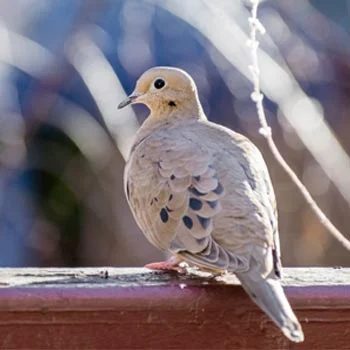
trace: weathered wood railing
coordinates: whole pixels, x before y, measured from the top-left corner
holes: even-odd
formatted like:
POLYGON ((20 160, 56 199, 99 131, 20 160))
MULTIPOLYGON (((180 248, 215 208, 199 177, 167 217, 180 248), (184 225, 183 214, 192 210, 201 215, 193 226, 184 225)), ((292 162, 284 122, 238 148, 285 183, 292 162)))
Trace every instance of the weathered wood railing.
POLYGON ((304 329, 306 340, 303 344, 294 344, 288 341, 266 316, 252 303, 237 283, 229 284, 203 276, 179 276, 175 274, 151 272, 145 269, 88 268, 84 269, 0 269, 0 349, 195 349, 350 349, 350 269, 285 269, 285 288, 290 301, 304 329))

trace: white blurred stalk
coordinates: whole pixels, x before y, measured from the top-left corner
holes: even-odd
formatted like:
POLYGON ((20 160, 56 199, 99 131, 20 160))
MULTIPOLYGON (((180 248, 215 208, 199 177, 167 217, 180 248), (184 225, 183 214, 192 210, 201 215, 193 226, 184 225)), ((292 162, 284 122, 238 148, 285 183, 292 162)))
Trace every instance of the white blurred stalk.
POLYGON ((64 132, 76 145, 87 160, 96 170, 101 171, 109 164, 115 151, 115 146, 103 128, 91 114, 83 108, 77 104, 65 99, 61 96, 53 96, 47 95, 47 98, 56 98, 56 108, 58 117, 52 118, 47 121, 64 132))
POLYGON ((248 43, 251 50, 251 57, 252 63, 249 67, 252 74, 253 80, 254 90, 251 96, 256 105, 257 112, 261 126, 259 132, 265 137, 270 148, 274 156, 298 188, 307 202, 322 224, 346 249, 350 251, 350 242, 333 224, 326 216, 311 196, 307 189, 284 159, 276 146, 272 137, 271 128, 268 126, 263 105, 263 95, 260 89, 260 74, 258 60, 258 50, 259 43, 257 39, 257 32, 264 35, 265 31, 257 16, 259 0, 251 0, 252 5, 251 16, 249 19, 250 31, 250 38, 248 43))
POLYGON ((96 103, 105 121, 108 130, 112 133, 115 138, 118 148, 124 159, 127 159, 135 135, 139 125, 135 115, 131 109, 119 110, 117 114, 117 105, 120 101, 124 100, 127 96, 119 80, 112 67, 105 57, 103 53, 86 32, 81 31, 73 37, 67 46, 66 55, 68 59, 80 75, 85 83, 96 103))
POLYGON ((36 78, 40 78, 43 72, 50 70, 53 64, 55 58, 50 51, 41 45, 27 37, 9 30, 5 22, 0 20, 0 61, 15 67, 36 78))

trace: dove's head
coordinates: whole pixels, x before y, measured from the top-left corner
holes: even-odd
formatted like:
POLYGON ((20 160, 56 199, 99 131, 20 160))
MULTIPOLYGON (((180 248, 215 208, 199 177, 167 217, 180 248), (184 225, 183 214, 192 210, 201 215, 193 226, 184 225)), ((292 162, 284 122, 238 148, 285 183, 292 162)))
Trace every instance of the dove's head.
POLYGON ((199 100, 196 86, 190 75, 181 69, 170 67, 154 67, 143 73, 137 82, 134 91, 128 97, 128 98, 119 104, 118 108, 122 108, 130 104, 139 103, 145 104, 151 111, 151 116, 159 116, 172 114, 193 116, 196 114, 200 117, 203 113, 199 100))

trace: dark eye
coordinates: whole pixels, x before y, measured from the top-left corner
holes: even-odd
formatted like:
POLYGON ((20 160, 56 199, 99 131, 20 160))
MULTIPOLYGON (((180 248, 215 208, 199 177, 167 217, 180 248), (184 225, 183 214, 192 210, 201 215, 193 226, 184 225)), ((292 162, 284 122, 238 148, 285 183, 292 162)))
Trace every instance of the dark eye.
POLYGON ((159 78, 154 81, 154 86, 156 89, 160 89, 164 87, 165 85, 165 81, 163 79, 159 78))

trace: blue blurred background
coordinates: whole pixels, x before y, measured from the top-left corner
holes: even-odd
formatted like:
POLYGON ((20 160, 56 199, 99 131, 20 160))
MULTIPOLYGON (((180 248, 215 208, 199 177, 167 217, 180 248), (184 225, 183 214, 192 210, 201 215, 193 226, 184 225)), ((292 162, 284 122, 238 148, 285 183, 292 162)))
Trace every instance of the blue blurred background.
MULTIPOLYGON (((223 124, 246 135, 260 147, 269 166, 278 199, 282 253, 284 266, 335 265, 350 266, 350 255, 321 227, 294 186, 277 164, 258 132, 259 126, 254 104, 250 98, 252 87, 249 69, 250 52, 247 44, 249 8, 248 1, 227 0, 1 0, 0 8, 0 266, 138 266, 164 256, 149 245, 137 227, 127 206, 122 187, 123 168, 132 139, 139 125, 147 116, 146 108, 139 106, 118 111, 116 107, 132 90, 136 80, 143 71, 155 65, 167 65, 180 67, 188 71, 197 83, 202 103, 209 119, 223 124)), ((259 7, 259 17, 267 32, 261 39, 260 52, 261 78, 267 116, 278 147, 335 225, 350 237, 350 57, 350 0, 316 0, 312 1, 266 0, 259 7)))

